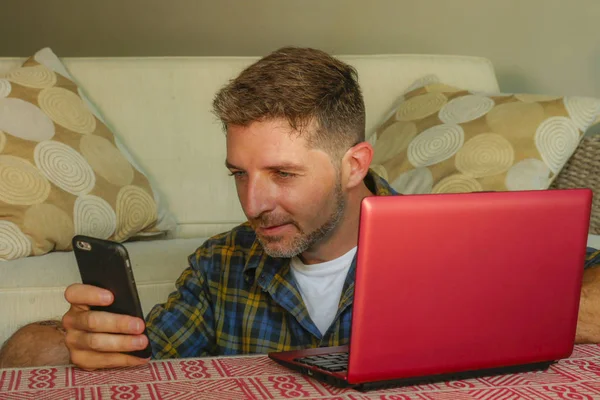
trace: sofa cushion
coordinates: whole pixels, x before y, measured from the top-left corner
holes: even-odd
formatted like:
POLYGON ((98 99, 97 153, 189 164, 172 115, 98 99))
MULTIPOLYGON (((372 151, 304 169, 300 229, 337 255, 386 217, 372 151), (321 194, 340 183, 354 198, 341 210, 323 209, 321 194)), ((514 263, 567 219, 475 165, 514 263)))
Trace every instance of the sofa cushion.
MULTIPOLYGON (((64 290, 72 283, 81 282, 73 252, 53 252, 40 257, 31 257, 0 263, 0 304, 11 306, 0 307, 0 344, 20 327, 31 322, 48 319, 60 319, 68 309, 68 304, 64 298, 64 290)), ((175 289, 174 282, 188 265, 187 257, 192 254, 207 238, 195 238, 193 239, 178 239, 142 242, 124 242, 130 256, 134 275, 144 314, 148 313, 155 304, 166 301, 168 294, 175 289)))
POLYGON ((54 250, 70 250, 73 234, 81 234, 119 241, 142 235, 154 235, 166 232, 159 207, 160 201, 144 173, 136 166, 131 157, 104 122, 97 110, 88 100, 55 55, 48 48, 28 59, 21 67, 10 70, 0 80, 0 261, 47 253, 54 250))
POLYGON ((473 92, 444 84, 434 76, 427 76, 417 82, 405 93, 401 102, 374 134, 375 150, 372 167, 389 181, 392 187, 404 194, 427 193, 547 189, 562 169, 580 143, 584 133, 600 112, 600 100, 591 98, 473 92))

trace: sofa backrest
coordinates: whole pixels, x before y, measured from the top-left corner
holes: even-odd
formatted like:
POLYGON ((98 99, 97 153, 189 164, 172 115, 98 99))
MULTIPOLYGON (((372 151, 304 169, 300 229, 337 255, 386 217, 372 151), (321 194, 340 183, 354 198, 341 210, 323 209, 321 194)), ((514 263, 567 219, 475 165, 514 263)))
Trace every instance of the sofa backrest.
MULTIPOLYGON (((238 201, 233 182, 224 166, 225 154, 225 138, 219 123, 211 112, 211 101, 219 88, 257 58, 253 57, 168 57, 164 58, 63 58, 62 60, 82 89, 100 110, 108 124, 156 185, 164 201, 178 223, 177 237, 205 237, 224 231, 245 220, 238 201)), ((491 62, 485 58, 456 56, 424 55, 369 55, 338 57, 356 67, 366 103, 367 117, 367 134, 371 133, 401 98, 402 92, 417 79, 429 74, 436 74, 444 83, 478 91, 499 91, 498 85, 491 62)), ((0 73, 20 65, 25 59, 0 59, 0 73)))

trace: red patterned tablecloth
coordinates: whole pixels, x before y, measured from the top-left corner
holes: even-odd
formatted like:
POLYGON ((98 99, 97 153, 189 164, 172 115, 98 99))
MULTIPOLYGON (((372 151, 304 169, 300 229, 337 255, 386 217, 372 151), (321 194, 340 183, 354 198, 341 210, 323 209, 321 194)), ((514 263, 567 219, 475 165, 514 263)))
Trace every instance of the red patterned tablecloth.
POLYGON ((578 345, 570 358, 561 361, 544 372, 535 372, 407 387, 362 393, 351 389, 341 390, 302 376, 276 364, 264 356, 225 357, 196 359, 184 359, 152 362, 145 366, 128 369, 87 372, 71 366, 47 368, 13 369, 0 370, 0 399, 105 399, 126 400, 149 399, 156 400, 177 399, 285 399, 294 398, 307 399, 354 400, 379 399, 383 400, 428 399, 600 399, 600 345, 578 345))

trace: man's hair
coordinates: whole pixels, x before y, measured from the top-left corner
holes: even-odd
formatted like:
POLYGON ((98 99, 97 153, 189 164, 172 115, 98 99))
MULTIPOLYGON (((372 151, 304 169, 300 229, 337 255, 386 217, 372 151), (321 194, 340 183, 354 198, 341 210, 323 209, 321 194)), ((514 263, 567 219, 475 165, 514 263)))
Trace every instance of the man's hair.
POLYGON ((303 135, 307 127, 310 135, 306 137, 310 146, 325 150, 331 155, 341 156, 349 148, 365 139, 365 108, 356 70, 352 67, 322 51, 309 48, 284 47, 266 56, 248 67, 218 92, 213 101, 214 112, 221 121, 225 130, 231 125, 248 126, 251 122, 285 119, 293 129, 303 135))

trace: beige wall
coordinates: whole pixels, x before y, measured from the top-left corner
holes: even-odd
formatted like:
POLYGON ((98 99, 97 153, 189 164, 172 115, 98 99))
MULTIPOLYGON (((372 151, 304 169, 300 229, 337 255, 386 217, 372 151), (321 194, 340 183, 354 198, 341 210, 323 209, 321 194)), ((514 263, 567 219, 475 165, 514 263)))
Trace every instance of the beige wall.
POLYGON ((287 44, 318 47, 337 54, 410 53, 449 53, 485 56, 494 61, 502 90, 507 91, 587 95, 600 97, 600 0, 237 0, 0 0, 0 56, 26 56, 43 46, 50 46, 60 56, 255 55, 260 55, 287 44))

